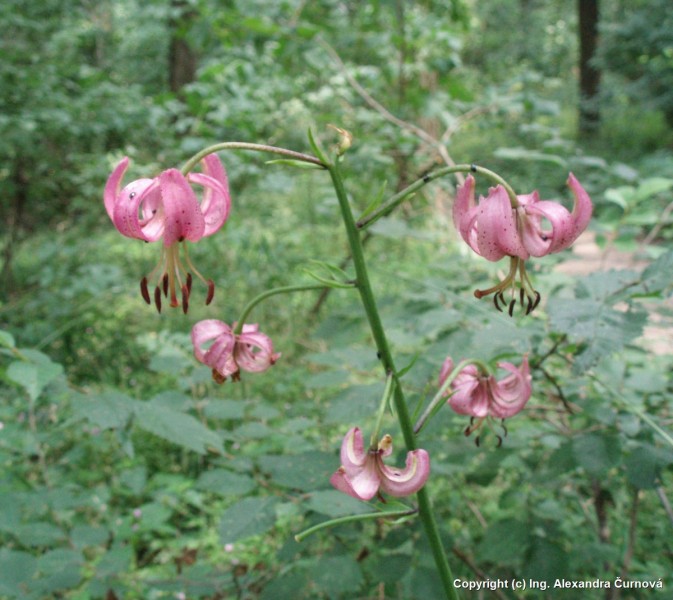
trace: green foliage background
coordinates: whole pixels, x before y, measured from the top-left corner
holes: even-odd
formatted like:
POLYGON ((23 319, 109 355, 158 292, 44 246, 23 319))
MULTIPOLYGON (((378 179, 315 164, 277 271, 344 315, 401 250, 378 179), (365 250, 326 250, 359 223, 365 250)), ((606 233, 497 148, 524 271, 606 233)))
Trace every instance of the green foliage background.
MULTIPOLYGON (((102 208, 102 188, 111 168, 124 154, 132 157, 131 178, 156 174, 215 141, 240 140, 306 150, 309 126, 327 147, 335 141, 331 123, 355 133, 344 166, 354 207, 362 212, 378 195, 390 195, 442 163, 436 147, 419 138, 408 123, 439 139, 456 162, 475 162, 502 173, 521 194, 538 188, 543 198, 568 197, 565 179, 572 170, 594 198, 595 262, 577 262, 570 251, 537 261, 531 267, 544 304, 533 316, 509 318, 471 295, 499 270, 465 250, 451 224, 452 181, 431 185, 374 227, 367 250, 387 330, 400 366, 414 362, 404 379, 412 409, 432 393, 444 357, 518 361, 526 351, 533 367, 534 395, 525 412, 508 422, 503 447, 487 432, 478 448, 462 435, 466 422, 446 409, 423 431, 421 441, 432 457, 431 493, 456 575, 464 580, 495 579, 660 581, 673 590, 671 484, 671 342, 673 138, 670 127, 671 9, 665 1, 653 12, 645 2, 602 1, 602 128, 592 140, 576 138, 577 23, 573 4, 535 0, 382 2, 258 0, 118 1, 6 1, 0 5, 0 49, 0 242, 3 260, 0 317, 0 598, 436 598, 440 594, 426 542, 417 521, 341 526, 297 543, 293 534, 329 518, 373 510, 329 487, 341 439, 351 425, 369 428, 384 383, 359 305, 349 290, 334 290, 320 306, 316 293, 271 298, 252 314, 283 356, 271 371, 218 387, 192 356, 188 331, 201 317, 233 321, 249 298, 270 287, 305 281, 310 259, 338 262, 347 255, 333 191, 324 174, 289 169, 244 152, 222 154, 232 185, 233 213, 224 231, 192 247, 192 259, 218 284, 214 305, 200 307, 197 293, 188 314, 157 314, 140 300, 136 282, 154 266, 157 248, 119 236, 102 208), (169 46, 173 38, 186 40, 199 58, 196 78, 177 93, 169 92, 169 46), (407 125, 394 122, 373 106, 372 98, 407 125), (363 98, 349 76, 371 95, 363 98)), ((620 598, 650 598, 652 591, 629 588, 620 598)), ((401 438, 392 418, 386 421, 402 460, 401 438)), ((557 597, 505 590, 492 597, 557 597)), ((594 590, 581 597, 612 598, 614 591, 594 590)))

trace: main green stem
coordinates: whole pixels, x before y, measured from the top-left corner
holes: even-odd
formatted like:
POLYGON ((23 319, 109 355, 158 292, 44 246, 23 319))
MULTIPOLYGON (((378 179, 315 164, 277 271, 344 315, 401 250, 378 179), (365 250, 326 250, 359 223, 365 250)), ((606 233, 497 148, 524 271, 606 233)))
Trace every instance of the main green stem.
MULTIPOLYGON (((340 172, 338 163, 327 165, 336 192, 350 247, 356 275, 356 283, 379 355, 386 373, 391 373, 395 381, 393 397, 398 418, 407 450, 411 451, 417 449, 412 422, 404 395, 398 379, 391 351, 387 340, 369 278, 361 239, 348 199, 340 172)), ((420 518, 424 526, 437 568, 447 599, 458 600, 458 596, 453 585, 453 577, 441 539, 430 499, 424 486, 417 494, 420 518)))

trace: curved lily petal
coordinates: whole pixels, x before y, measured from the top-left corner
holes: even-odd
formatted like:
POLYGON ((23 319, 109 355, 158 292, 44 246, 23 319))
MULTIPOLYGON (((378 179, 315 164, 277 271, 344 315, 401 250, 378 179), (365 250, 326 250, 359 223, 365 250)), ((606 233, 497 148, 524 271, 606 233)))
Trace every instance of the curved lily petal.
POLYGON ((500 381, 491 385, 492 399, 493 400, 490 408, 490 414, 497 418, 508 418, 520 412, 531 397, 532 390, 530 380, 531 380, 527 356, 525 356, 520 368, 508 362, 498 363, 498 366, 512 373, 500 381))
POLYGON ((451 386, 454 391, 453 395, 449 398, 448 403, 456 413, 478 417, 486 416, 488 413, 488 398, 484 391, 485 384, 481 380, 480 374, 476 366, 472 365, 467 365, 456 377, 451 386))
POLYGON ((165 216, 165 224, 163 240, 166 247, 184 239, 195 242, 202 238, 205 227, 205 221, 197 199, 189 183, 178 169, 169 169, 162 172, 159 177, 165 216))
POLYGON ((205 364, 205 356, 208 351, 203 348, 204 344, 222 335, 231 333, 231 328, 223 322, 215 319, 208 319, 200 321, 193 326, 191 336, 194 353, 197 360, 205 364))
MULTIPOLYGON (((444 361, 441 368, 439 376, 439 387, 441 387, 444 383, 452 371, 453 371, 454 365, 452 358, 449 355, 444 361)), ((445 395, 451 394, 448 388, 445 392, 445 395)))
POLYGON ((349 472, 355 469, 360 468, 365 464, 368 454, 364 447, 362 433, 359 427, 354 427, 347 432, 342 443, 340 454, 341 465, 349 472))
POLYGON ((411 495, 423 487, 430 473, 430 462, 429 455, 425 450, 419 449, 407 453, 406 464, 405 468, 401 470, 387 466, 379 459, 378 467, 381 475, 381 489, 385 492, 392 496, 399 497, 411 495))
POLYGON ((574 194, 574 204, 572 214, 578 228, 584 230, 588 225, 592 215, 593 205, 589 196, 571 171, 566 183, 574 194))
POLYGON ((204 187, 204 193, 200 208, 203 214, 205 221, 204 237, 212 234, 219 230, 229 216, 231 204, 228 181, 226 171, 217 154, 208 154, 201 162, 203 173, 191 173, 187 176, 189 181, 200 184, 204 187))
POLYGON ((524 230, 524 244, 532 256, 540 256, 561 251, 569 247, 587 227, 591 218, 593 207, 589 196, 571 172, 567 182, 574 195, 574 204, 572 212, 569 211, 559 203, 552 201, 546 201, 536 202, 524 207, 525 214, 529 223, 524 230), (547 219, 551 225, 551 232, 542 231, 539 225, 541 217, 547 219))
POLYGON ((373 458, 363 466, 354 471, 349 472, 342 466, 331 476, 330 482, 336 489, 345 493, 357 499, 367 501, 373 498, 378 491, 381 484, 380 476, 373 458))
POLYGON ((113 211, 113 223, 119 232, 128 237, 139 239, 145 241, 155 241, 154 239, 148 238, 143 230, 142 224, 138 216, 140 211, 140 206, 144 203, 146 199, 152 197, 157 191, 159 187, 159 183, 158 179, 150 179, 143 178, 134 181, 128 184, 119 194, 116 199, 113 211))
POLYGON ((234 356, 236 361, 242 369, 251 372, 261 372, 267 369, 276 362, 280 355, 279 353, 274 353, 271 339, 263 333, 255 331, 246 333, 244 332, 239 335, 235 345, 234 356))
POLYGON ((463 184, 457 190, 453 206, 452 213, 454 224, 463 239, 475 252, 479 254, 479 249, 477 243, 477 236, 476 221, 478 214, 478 209, 474 196, 475 180, 473 176, 469 175, 463 184))
POLYGON ((114 206, 120 190, 121 188, 121 182, 129 163, 129 157, 124 157, 117 165, 107 180, 104 191, 104 204, 107 212, 111 220, 113 220, 114 210, 114 206))

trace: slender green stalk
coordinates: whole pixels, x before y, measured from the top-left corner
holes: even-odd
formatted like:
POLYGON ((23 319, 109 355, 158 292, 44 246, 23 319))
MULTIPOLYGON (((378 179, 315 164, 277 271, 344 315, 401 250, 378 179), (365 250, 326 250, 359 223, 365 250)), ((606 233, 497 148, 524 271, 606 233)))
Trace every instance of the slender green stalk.
POLYGON ((375 426, 370 439, 370 448, 375 449, 378 447, 380 431, 381 426, 386 407, 388 406, 393 388, 395 384, 395 379, 392 373, 389 372, 387 376, 385 389, 379 406, 375 426))
POLYGON ((281 294, 313 290, 324 289, 326 286, 322 284, 304 284, 306 285, 284 286, 267 290, 254 298, 245 306, 239 318, 236 322, 233 333, 237 335, 241 333, 244 324, 249 314, 257 304, 274 295, 281 294))
POLYGON ((325 169, 326 165, 321 160, 313 156, 301 153, 283 148, 260 144, 241 142, 223 142, 208 147, 198 152, 187 161, 180 171, 185 175, 191 171, 201 159, 209 154, 225 150, 248 150, 269 153, 283 156, 290 159, 310 163, 325 169))
POLYGON ((513 189, 504 179, 494 172, 488 169, 472 164, 460 164, 448 167, 445 167, 429 173, 423 177, 391 197, 376 210, 358 221, 356 225, 358 229, 365 229, 371 225, 380 218, 388 214, 404 200, 430 182, 448 175, 460 172, 469 172, 483 175, 491 180, 495 183, 503 186, 507 193, 513 208, 518 207, 518 201, 515 193, 513 189))
POLYGON ((392 518, 408 516, 418 513, 416 509, 410 509, 402 511, 380 511, 356 515, 350 515, 329 520, 314 526, 301 532, 295 536, 295 540, 299 542, 316 532, 326 528, 342 524, 359 521, 383 518, 392 518))
MULTIPOLYGON (((371 285, 365 261, 363 247, 339 169, 338 163, 327 165, 335 189, 346 231, 356 274, 356 282, 379 356, 386 373, 392 373, 395 385, 393 395, 395 407, 407 450, 411 451, 417 448, 412 423, 405 398, 397 377, 391 351, 387 340, 371 285)), ((437 568, 447 599, 458 600, 457 593, 453 585, 453 577, 441 539, 429 496, 424 486, 417 494, 420 518, 424 526, 437 568)))

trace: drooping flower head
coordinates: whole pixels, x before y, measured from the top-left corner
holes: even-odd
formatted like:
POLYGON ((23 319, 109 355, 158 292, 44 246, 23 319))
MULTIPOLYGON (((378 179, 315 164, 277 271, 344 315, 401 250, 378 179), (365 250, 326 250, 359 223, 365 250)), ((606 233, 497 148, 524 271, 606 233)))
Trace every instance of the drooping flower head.
MULTIPOLYGON (((510 373, 498 381, 494 375, 485 371, 482 366, 468 364, 455 375, 446 394, 449 398, 447 402, 456 413, 472 417, 470 424, 465 430, 465 435, 469 435, 480 428, 486 418, 490 417, 502 420, 513 416, 522 410, 530 398, 532 392, 528 358, 525 354, 521 365, 517 367, 509 362, 499 362, 498 367, 510 373)), ((439 386, 441 387, 453 371, 453 360, 448 356, 442 367, 439 378, 439 386)))
POLYGON ((430 460, 426 450, 419 449, 408 452, 404 469, 393 468, 386 465, 382 459, 392 454, 392 437, 386 433, 376 446, 365 450, 361 430, 355 426, 349 430, 343 440, 341 450, 341 467, 330 477, 330 483, 338 490, 360 500, 369 500, 381 492, 397 497, 409 496, 423 487, 430 473, 430 460))
POLYGON ((231 327, 222 321, 212 319, 200 321, 194 325, 191 335, 194 353, 197 360, 211 368, 214 381, 222 384, 228 377, 237 382, 240 378, 240 371, 257 372, 264 371, 274 364, 281 354, 274 352, 271 338, 260 332, 257 324, 244 324, 241 331, 238 335, 231 327))
POLYGON ((567 249, 588 226, 592 212, 592 203, 587 193, 571 172, 567 182, 574 195, 574 205, 571 212, 555 201, 541 201, 537 191, 527 195, 516 196, 516 201, 509 196, 502 184, 490 189, 487 197, 480 196, 479 201, 475 201, 474 193, 475 181, 471 174, 458 190, 453 208, 453 221, 462 238, 476 253, 490 261, 497 261, 506 256, 510 256, 510 270, 504 280, 492 288, 474 291, 478 298, 494 293, 494 305, 502 311, 500 304, 509 305, 510 316, 516 302, 515 288, 518 272, 519 301, 522 306, 527 302, 526 312, 532 311, 539 303, 540 295, 532 286, 525 268, 525 261, 532 256, 539 257, 567 249), (511 288, 511 298, 506 300, 504 293, 511 288))
POLYGON ((168 169, 153 179, 145 178, 132 181, 122 189, 121 183, 129 163, 127 156, 121 160, 108 179, 104 193, 104 202, 107 213, 118 231, 128 237, 150 242, 163 241, 160 261, 152 273, 141 280, 141 293, 146 303, 151 304, 148 280, 155 280, 154 300, 157 310, 161 312, 161 295, 170 299, 170 306, 175 307, 182 305, 183 311, 187 312, 192 283, 192 272, 207 286, 206 305, 211 302, 214 292, 214 284, 211 279, 206 280, 196 269, 189 258, 185 241, 195 242, 218 231, 228 218, 231 204, 226 171, 216 154, 209 154, 201 161, 202 173, 190 173, 185 177, 178 169, 168 169), (200 203, 190 183, 203 187, 203 194, 200 203), (178 288, 182 301, 178 303, 178 288))

